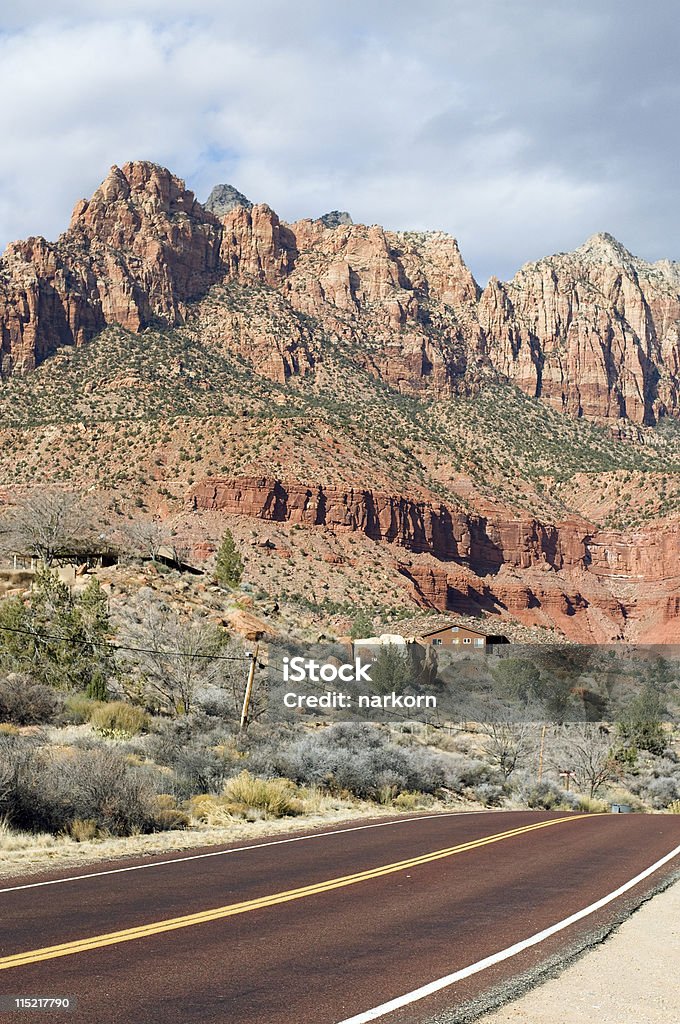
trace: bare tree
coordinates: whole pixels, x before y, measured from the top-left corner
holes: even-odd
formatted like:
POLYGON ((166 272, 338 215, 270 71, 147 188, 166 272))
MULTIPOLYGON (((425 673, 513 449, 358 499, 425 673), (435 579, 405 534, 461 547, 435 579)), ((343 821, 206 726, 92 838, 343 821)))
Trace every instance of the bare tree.
POLYGON ((617 757, 615 736, 603 725, 580 723, 562 727, 558 736, 556 747, 550 759, 555 770, 572 770, 577 785, 581 791, 586 791, 590 797, 594 796, 607 781, 617 778, 620 773, 620 765, 617 757))
POLYGON ((488 722, 480 724, 480 731, 484 735, 483 748, 487 761, 499 769, 507 781, 517 768, 523 767, 535 745, 531 728, 528 723, 500 722, 488 722))
POLYGON ((179 567, 188 564, 191 554, 191 547, 187 539, 172 538, 172 554, 173 558, 179 567))
POLYGON ((172 610, 154 605, 147 608, 141 621, 128 626, 128 634, 131 638, 131 645, 139 650, 125 652, 125 658, 131 669, 132 679, 137 682, 146 701, 172 713, 187 714, 195 710, 197 692, 207 686, 220 684, 222 669, 221 653, 226 639, 224 634, 218 627, 208 623, 184 621, 172 610))
POLYGON ((10 552, 36 558, 49 567, 60 559, 77 556, 90 549, 95 532, 91 515, 78 495, 70 492, 53 489, 23 499, 15 504, 3 517, 3 547, 10 552))
POLYGON ((151 558, 152 562, 156 560, 162 548, 171 544, 171 538, 169 528, 164 524, 157 521, 147 520, 138 520, 128 525, 124 531, 134 554, 142 558, 151 558))

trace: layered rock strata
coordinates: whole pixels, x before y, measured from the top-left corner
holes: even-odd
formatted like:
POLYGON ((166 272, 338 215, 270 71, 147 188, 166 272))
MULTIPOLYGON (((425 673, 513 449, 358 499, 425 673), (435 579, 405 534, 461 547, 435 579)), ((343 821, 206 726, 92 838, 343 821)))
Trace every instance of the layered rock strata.
POLYGON ((443 505, 354 488, 333 488, 265 478, 244 478, 202 480, 187 496, 191 509, 310 527, 330 528, 337 536, 360 531, 376 542, 393 544, 403 551, 394 564, 420 605, 474 615, 485 612, 511 616, 530 625, 553 626, 571 638, 584 642, 600 642, 626 638, 649 642, 680 640, 680 601, 674 596, 680 581, 680 524, 629 534, 595 531, 584 521, 574 519, 551 525, 501 509, 490 516, 450 509, 443 505))
POLYGON ((214 283, 236 281, 268 290, 278 297, 269 310, 270 329, 234 323, 225 308, 221 341, 247 358, 257 350, 256 371, 283 380, 316 364, 311 338, 281 336, 276 327, 284 309, 286 323, 314 323, 330 343, 351 345, 355 360, 397 389, 443 395, 467 386, 483 371, 500 374, 569 415, 644 425, 678 413, 680 369, 680 268, 667 261, 651 264, 636 258, 608 235, 596 235, 573 253, 548 257, 526 266, 507 284, 493 279, 482 291, 463 261, 455 240, 443 232, 394 232, 353 224, 347 214, 333 214, 285 225, 266 204, 254 205, 231 186, 218 186, 204 208, 178 178, 154 164, 137 162, 114 168, 90 200, 77 203, 69 229, 54 244, 35 237, 9 246, 0 264, 0 373, 30 370, 64 344, 84 344, 109 323, 135 331, 159 323, 171 326, 182 322, 188 303, 201 299, 214 283))

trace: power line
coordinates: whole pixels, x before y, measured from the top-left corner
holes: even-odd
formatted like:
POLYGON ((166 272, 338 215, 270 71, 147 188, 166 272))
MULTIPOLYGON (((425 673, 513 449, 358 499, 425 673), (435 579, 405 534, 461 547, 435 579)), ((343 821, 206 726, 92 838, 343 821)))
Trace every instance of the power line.
POLYGON ((35 639, 56 640, 62 642, 91 647, 104 647, 112 650, 129 651, 137 653, 215 660, 237 661, 242 662, 251 660, 250 656, 234 656, 195 653, 178 651, 154 649, 118 644, 106 641, 84 640, 13 627, 0 626, 0 630, 16 634, 25 635, 35 639))

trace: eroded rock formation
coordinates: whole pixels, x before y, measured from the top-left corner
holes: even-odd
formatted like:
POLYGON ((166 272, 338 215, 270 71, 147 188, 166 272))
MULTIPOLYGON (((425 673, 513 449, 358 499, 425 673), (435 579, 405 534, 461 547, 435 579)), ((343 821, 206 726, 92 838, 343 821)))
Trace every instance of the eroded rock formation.
POLYGON ((364 490, 311 486, 295 481, 247 477, 201 480, 187 496, 192 509, 304 526, 330 528, 337 536, 360 531, 373 540, 403 549, 395 564, 418 602, 427 607, 473 614, 488 612, 512 617, 528 624, 552 627, 580 642, 602 642, 625 638, 655 642, 680 640, 680 603, 674 595, 680 580, 680 523, 630 534, 594 531, 586 522, 574 519, 551 525, 503 509, 487 515, 450 510, 444 505, 364 490))
POLYGON ((181 321, 183 304, 202 295, 221 274, 220 249, 222 231, 219 221, 202 207, 180 180, 152 163, 138 162, 114 168, 89 201, 81 200, 75 207, 69 228, 54 245, 39 237, 9 245, 0 264, 0 370, 4 373, 30 370, 62 345, 82 345, 111 323, 136 331, 156 320, 171 326, 181 321))
MULTIPOLYGON (((235 323, 226 306, 219 340, 248 358, 255 352, 255 371, 282 381, 315 365, 314 343, 296 326, 310 318, 330 342, 350 344, 356 361, 400 390, 446 394, 485 372, 499 373, 568 414, 644 425, 678 413, 680 361, 680 268, 666 260, 652 265, 634 257, 608 235, 596 235, 573 253, 552 256, 527 265, 507 284, 493 279, 482 292, 465 264, 454 239, 444 233, 391 232, 356 224, 336 211, 319 219, 285 225, 266 204, 254 205, 231 186, 218 186, 204 208, 171 172, 144 161, 113 168, 91 199, 77 203, 69 229, 54 244, 37 237, 10 245, 0 263, 0 373, 29 370, 64 344, 82 345, 109 323, 135 331, 158 322, 172 326, 184 320, 187 303, 202 298, 214 283, 235 281, 269 290, 268 324, 235 323)), ((211 328, 216 316, 214 303, 209 304, 211 328)), ((196 308, 199 324, 204 313, 200 302, 196 308)))

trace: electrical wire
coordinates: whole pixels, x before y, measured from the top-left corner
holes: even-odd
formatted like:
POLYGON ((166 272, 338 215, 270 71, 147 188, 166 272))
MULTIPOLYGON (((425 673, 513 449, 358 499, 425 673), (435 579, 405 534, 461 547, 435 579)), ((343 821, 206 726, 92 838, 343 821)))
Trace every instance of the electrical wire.
POLYGON ((108 641, 81 640, 77 638, 60 636, 36 631, 0 625, 1 631, 28 636, 34 639, 54 640, 89 647, 103 647, 113 650, 168 656, 244 662, 250 662, 252 656, 234 656, 206 654, 167 650, 153 649, 113 643, 108 641))

